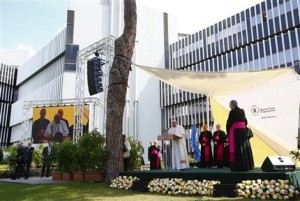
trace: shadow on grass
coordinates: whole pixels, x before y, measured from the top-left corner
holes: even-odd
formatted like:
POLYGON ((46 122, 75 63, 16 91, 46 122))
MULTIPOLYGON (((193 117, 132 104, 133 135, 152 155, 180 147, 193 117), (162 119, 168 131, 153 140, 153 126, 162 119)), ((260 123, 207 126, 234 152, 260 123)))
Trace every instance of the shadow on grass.
POLYGON ((24 201, 37 201, 44 200, 42 201, 53 200, 71 200, 90 201, 94 200, 113 201, 141 201, 155 200, 164 201, 180 201, 184 200, 188 201, 205 200, 212 200, 217 201, 230 200, 241 201, 244 199, 233 198, 235 199, 223 198, 200 197, 196 196, 173 196, 163 195, 152 193, 146 193, 138 192, 130 190, 126 191, 125 190, 115 189, 109 188, 108 184, 104 183, 80 183, 56 184, 32 185, 24 184, 20 184, 8 183, 0 182, 0 201, 9 201, 13 200, 24 201))

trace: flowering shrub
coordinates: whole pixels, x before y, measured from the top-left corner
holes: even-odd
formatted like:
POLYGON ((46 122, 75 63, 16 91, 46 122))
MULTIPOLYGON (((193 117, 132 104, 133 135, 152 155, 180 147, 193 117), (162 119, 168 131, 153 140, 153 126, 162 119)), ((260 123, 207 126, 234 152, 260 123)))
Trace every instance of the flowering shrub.
POLYGON ((154 179, 150 181, 148 185, 148 189, 150 192, 154 192, 168 194, 178 195, 182 194, 187 195, 212 195, 213 193, 213 185, 217 184, 221 184, 220 183, 219 181, 211 181, 205 180, 201 181, 195 180, 190 180, 184 181, 183 179, 175 178, 163 178, 159 179, 154 179))
POLYGON ((274 200, 278 199, 283 200, 281 199, 288 200, 293 198, 300 193, 296 190, 295 190, 294 186, 290 185, 288 180, 263 180, 257 179, 259 180, 252 180, 242 181, 242 183, 237 183, 238 189, 238 195, 242 197, 248 198, 265 200, 268 199, 274 199, 274 200))
POLYGON ((123 189, 127 190, 132 188, 133 184, 134 181, 138 181, 139 179, 140 178, 129 176, 130 177, 124 176, 120 176, 116 178, 111 181, 111 183, 110 187, 113 188, 123 189))

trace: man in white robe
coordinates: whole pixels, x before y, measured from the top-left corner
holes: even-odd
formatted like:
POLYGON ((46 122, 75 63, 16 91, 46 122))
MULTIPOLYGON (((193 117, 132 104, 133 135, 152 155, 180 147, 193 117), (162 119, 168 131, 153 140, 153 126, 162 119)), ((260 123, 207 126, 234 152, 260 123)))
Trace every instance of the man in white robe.
POLYGON ((184 129, 181 125, 177 125, 177 124, 176 120, 172 120, 172 127, 169 129, 168 134, 172 134, 178 137, 178 139, 176 139, 172 140, 172 169, 175 170, 181 170, 187 168, 189 168, 189 164, 187 151, 186 144, 186 137, 184 129))

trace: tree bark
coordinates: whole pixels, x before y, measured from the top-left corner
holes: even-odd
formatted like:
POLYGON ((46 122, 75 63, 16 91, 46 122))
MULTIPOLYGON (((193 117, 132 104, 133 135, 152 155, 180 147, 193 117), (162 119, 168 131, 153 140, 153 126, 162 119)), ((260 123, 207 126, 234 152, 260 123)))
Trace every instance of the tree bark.
POLYGON ((123 33, 120 37, 116 39, 115 44, 115 55, 112 66, 110 70, 109 77, 109 85, 107 97, 106 137, 109 158, 108 159, 108 165, 106 175, 106 180, 109 181, 113 179, 119 175, 119 172, 123 170, 122 132, 123 124, 123 115, 127 90, 129 73, 131 66, 130 62, 133 54, 133 50, 135 45, 136 31, 137 16, 136 11, 136 4, 135 0, 124 0, 124 29, 123 33))

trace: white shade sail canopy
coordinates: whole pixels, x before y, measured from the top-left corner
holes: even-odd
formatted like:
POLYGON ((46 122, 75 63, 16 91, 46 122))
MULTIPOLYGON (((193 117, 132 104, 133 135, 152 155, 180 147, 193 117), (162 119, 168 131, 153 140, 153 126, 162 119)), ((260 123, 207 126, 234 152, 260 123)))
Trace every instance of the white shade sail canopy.
POLYGON ((299 79, 299 75, 295 72, 293 68, 285 68, 268 70, 256 71, 230 72, 201 72, 178 70, 169 70, 157 68, 149 67, 141 65, 137 65, 139 68, 156 77, 162 81, 177 88, 187 91, 195 93, 204 94, 210 97, 229 94, 247 90, 258 86, 262 86, 264 83, 273 84, 269 81, 280 79, 284 79, 288 82, 292 80, 285 78, 292 78, 293 81, 299 79))
POLYGON ((224 129, 228 115, 229 110, 229 101, 234 99, 238 101, 240 107, 244 109, 248 120, 248 126, 253 129, 254 133, 258 138, 256 145, 253 152, 257 151, 256 156, 262 160, 268 155, 273 154, 288 155, 290 151, 297 148, 297 141, 299 121, 300 89, 300 76, 296 72, 294 68, 284 68, 258 71, 228 72, 201 72, 178 70, 169 70, 137 65, 137 67, 166 83, 179 89, 200 94, 204 94, 210 98, 211 107, 215 123, 220 123, 224 129))

